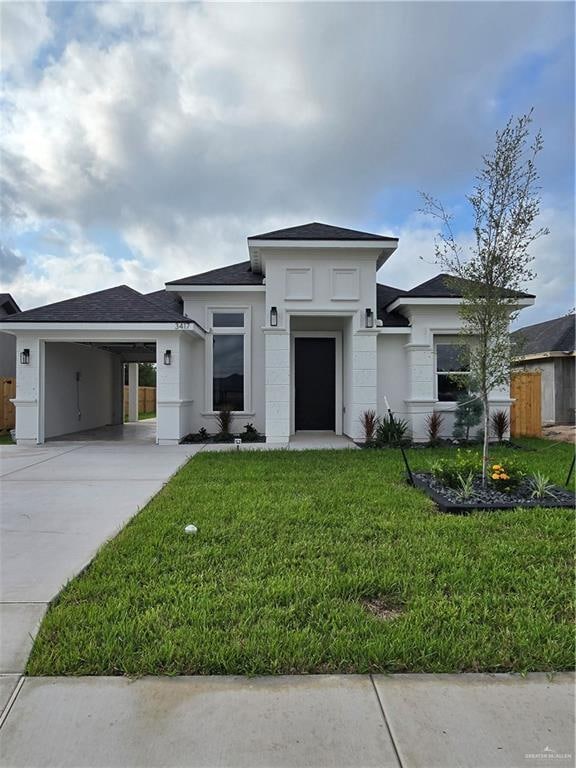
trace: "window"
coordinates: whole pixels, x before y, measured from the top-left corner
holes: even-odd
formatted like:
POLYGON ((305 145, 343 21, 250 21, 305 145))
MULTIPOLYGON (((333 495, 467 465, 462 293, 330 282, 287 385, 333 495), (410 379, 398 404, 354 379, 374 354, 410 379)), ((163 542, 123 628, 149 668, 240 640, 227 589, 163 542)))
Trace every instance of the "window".
POLYGON ((223 327, 227 328, 232 327, 244 327, 244 312, 213 312, 212 323, 212 327, 223 327))
POLYGON ((217 411, 227 408, 238 412, 245 411, 249 402, 247 383, 247 376, 250 345, 249 335, 250 321, 250 308, 237 309, 233 308, 215 308, 208 311, 208 323, 212 330, 212 337, 207 346, 207 407, 209 411, 217 411))
POLYGON ((437 400, 442 401, 456 401, 460 393, 468 390, 469 378, 468 347, 460 341, 448 341, 436 342, 437 400))
POLYGON ((220 410, 224 408, 229 408, 234 411, 244 411, 244 335, 216 334, 213 338, 213 410, 220 410))

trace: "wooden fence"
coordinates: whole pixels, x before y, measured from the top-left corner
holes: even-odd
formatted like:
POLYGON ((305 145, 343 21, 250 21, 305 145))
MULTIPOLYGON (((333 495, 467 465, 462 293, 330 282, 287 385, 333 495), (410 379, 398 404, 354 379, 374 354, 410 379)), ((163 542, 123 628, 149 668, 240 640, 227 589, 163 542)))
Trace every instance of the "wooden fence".
POLYGON ((15 411, 14 406, 9 400, 16 397, 16 380, 14 376, 9 378, 0 378, 0 431, 6 431, 15 428, 15 411))
POLYGON ((542 433, 541 400, 541 371, 517 371, 512 374, 510 392, 514 402, 511 407, 511 437, 540 437, 542 433))
MULTIPOLYGON (((156 387, 138 386, 138 413, 151 413, 156 412, 156 387)), ((124 385, 124 414, 128 414, 129 402, 129 387, 124 385)))

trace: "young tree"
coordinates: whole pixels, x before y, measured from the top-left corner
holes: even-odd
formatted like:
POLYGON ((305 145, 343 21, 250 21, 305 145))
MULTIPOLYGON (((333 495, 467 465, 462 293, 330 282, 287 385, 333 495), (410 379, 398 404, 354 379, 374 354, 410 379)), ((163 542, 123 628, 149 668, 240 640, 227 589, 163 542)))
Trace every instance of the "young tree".
POLYGON ((486 482, 490 417, 489 394, 490 390, 508 384, 512 354, 509 338, 509 325, 518 312, 517 296, 527 282, 534 277, 530 247, 536 239, 548 233, 547 228, 536 228, 535 223, 540 211, 539 182, 536 159, 543 146, 541 131, 531 137, 532 111, 525 115, 508 121, 504 129, 497 132, 494 150, 483 158, 483 165, 477 176, 474 190, 466 198, 471 206, 473 221, 473 243, 468 249, 458 242, 452 227, 452 218, 440 201, 425 193, 423 211, 439 221, 440 230, 435 241, 436 261, 451 275, 450 282, 462 297, 460 309, 463 336, 475 338, 469 349, 470 384, 483 403, 484 436, 482 478, 486 482))

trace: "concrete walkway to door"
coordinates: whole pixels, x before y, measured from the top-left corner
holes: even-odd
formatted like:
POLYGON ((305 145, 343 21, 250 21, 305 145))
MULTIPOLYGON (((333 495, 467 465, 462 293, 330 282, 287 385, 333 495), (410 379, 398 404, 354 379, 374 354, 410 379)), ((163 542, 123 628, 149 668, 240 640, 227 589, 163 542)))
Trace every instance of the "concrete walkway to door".
POLYGON ((2 485, 0 499, 0 620, 1 626, 0 651, 0 674, 23 672, 32 644, 32 640, 49 602, 69 579, 75 576, 93 557, 100 546, 117 532, 162 486, 183 463, 204 447, 194 445, 166 447, 129 442, 60 442, 36 447, 0 446, 0 476, 2 485))

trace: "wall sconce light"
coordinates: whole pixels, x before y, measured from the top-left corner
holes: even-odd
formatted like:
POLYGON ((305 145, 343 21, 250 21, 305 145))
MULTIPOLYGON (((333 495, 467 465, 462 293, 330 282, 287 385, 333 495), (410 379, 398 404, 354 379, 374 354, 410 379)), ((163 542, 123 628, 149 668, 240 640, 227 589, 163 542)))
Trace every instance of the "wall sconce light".
POLYGON ((164 364, 167 365, 171 365, 172 354, 170 349, 167 349, 164 353, 164 364))
POLYGON ((272 306, 270 310, 270 326, 273 327, 277 327, 278 323, 278 311, 276 306, 272 306))
POLYGON ((30 351, 27 347, 20 352, 20 362, 22 365, 26 365, 30 363, 30 351))
POLYGON ((373 328, 374 324, 374 317, 373 312, 371 308, 366 308, 365 313, 365 320, 366 328, 373 328))

